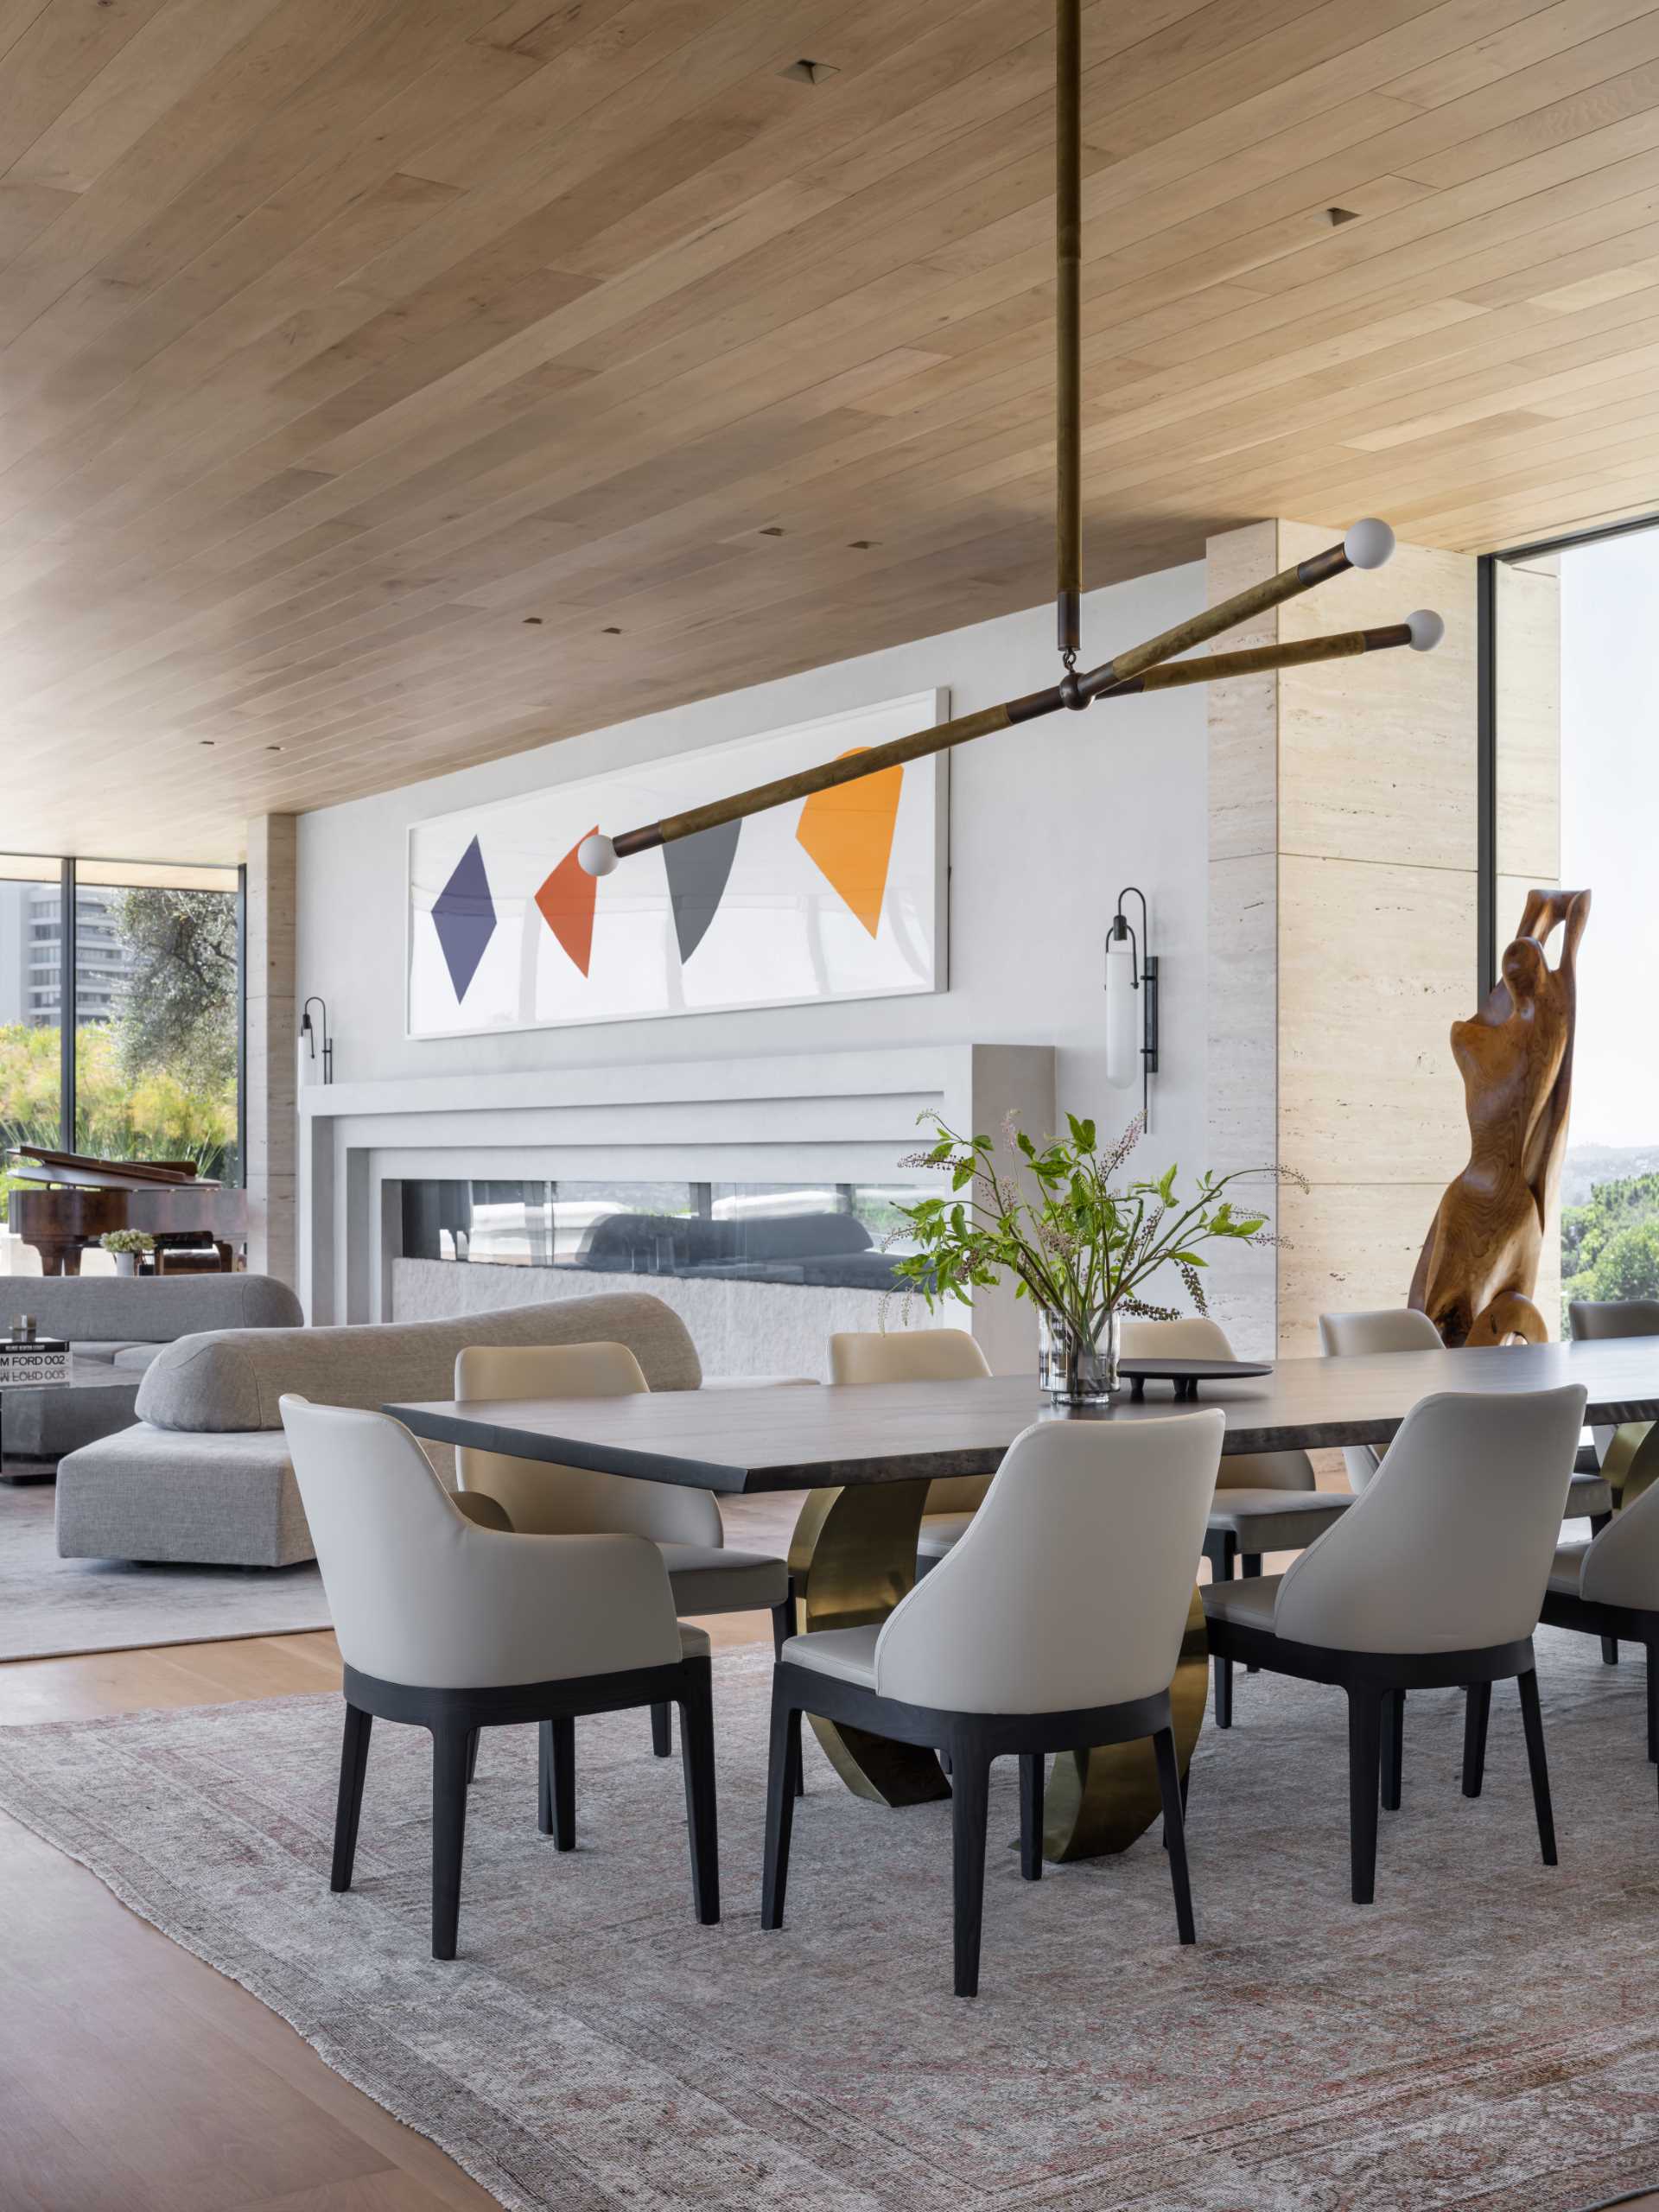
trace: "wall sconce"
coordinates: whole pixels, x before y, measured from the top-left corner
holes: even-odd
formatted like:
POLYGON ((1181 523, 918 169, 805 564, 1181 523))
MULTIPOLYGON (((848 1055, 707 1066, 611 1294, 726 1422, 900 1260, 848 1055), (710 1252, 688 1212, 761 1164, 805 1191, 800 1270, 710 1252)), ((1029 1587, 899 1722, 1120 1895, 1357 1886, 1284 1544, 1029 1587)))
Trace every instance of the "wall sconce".
POLYGON ((319 1030, 321 1034, 322 1081, 326 1085, 333 1081, 334 1044, 329 1035, 326 1002, 321 997, 314 995, 304 1001, 300 1030, 300 1079, 302 1084, 309 1078, 310 1065, 316 1060, 319 1030), (310 1008, 315 1006, 320 1010, 320 1022, 314 1026, 310 1008))
POLYGON ((1159 1035, 1158 958, 1147 950, 1147 908, 1144 893, 1133 885, 1121 891, 1106 944, 1105 988, 1107 998, 1106 1058, 1108 1084, 1117 1089, 1132 1088, 1138 1072, 1143 1092, 1143 1117, 1149 1128, 1150 1076, 1158 1070, 1159 1035), (1125 899, 1139 898, 1143 913, 1139 940, 1123 910, 1125 899))

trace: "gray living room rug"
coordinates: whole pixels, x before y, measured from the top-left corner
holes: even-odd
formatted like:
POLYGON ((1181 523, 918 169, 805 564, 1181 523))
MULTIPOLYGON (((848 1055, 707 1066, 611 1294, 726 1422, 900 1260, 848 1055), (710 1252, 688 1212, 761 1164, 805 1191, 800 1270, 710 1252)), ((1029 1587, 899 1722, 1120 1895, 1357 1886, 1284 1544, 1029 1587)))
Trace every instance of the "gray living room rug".
POLYGON ((950 1995, 949 1807, 893 1813, 852 1798, 810 1746, 785 1932, 757 1925, 768 1655, 757 1647, 716 1658, 725 1921, 715 1929, 692 1924, 677 1765, 653 1760, 643 1713, 578 1725, 578 1852, 563 1858, 536 1831, 534 1731, 488 1733, 471 1805, 458 1961, 441 1967, 428 1955, 429 1741, 416 1731, 376 1724, 353 1891, 327 1888, 340 1706, 327 1696, 0 1730, 0 1804, 94 1871, 125 1903, 279 2011, 343 2075, 438 2143, 512 2209, 831 2212, 1565 2212, 1659 2179, 1659 1840, 1638 1663, 1604 1669, 1593 1642, 1548 1633, 1540 1651, 1563 1864, 1539 1864, 1514 1689, 1497 1693, 1484 1796, 1459 1796, 1460 1700, 1424 1692, 1408 1705, 1404 1809, 1385 1818, 1376 1906, 1347 1902, 1345 1726, 1338 1694, 1265 1676, 1239 1679, 1237 1726, 1202 1738, 1192 1780, 1191 1834, 1199 1945, 1177 1948, 1164 1855, 1154 1834, 1123 1856, 1017 1878, 1014 1771, 996 1770, 981 1998, 950 1995))
POLYGON ((0 1484, 0 1661, 228 1639, 328 1628, 332 1624, 319 1573, 311 1562, 276 1570, 60 1559, 55 1549, 52 1484, 0 1484))

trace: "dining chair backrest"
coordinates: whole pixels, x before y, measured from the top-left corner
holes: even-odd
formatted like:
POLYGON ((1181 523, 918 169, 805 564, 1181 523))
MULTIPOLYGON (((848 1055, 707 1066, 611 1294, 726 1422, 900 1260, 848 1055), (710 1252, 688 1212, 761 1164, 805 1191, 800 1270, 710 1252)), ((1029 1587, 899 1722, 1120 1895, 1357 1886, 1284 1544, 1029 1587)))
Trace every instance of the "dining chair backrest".
POLYGON ((1089 1709, 1149 1696, 1169 1687, 1180 1653, 1218 1465, 1225 1421, 1217 1408, 1128 1425, 1040 1420, 1014 1440, 967 1533, 888 1616, 875 1647, 877 1694, 925 1707, 982 1713, 1045 1713, 1089 1709))
MULTIPOLYGON (((1323 1314, 1319 1318, 1322 1350, 1325 1357, 1444 1349, 1438 1329, 1427 1313, 1407 1306, 1323 1314)), ((1351 1488, 1357 1494, 1365 1490, 1381 1462, 1381 1451, 1372 1445, 1351 1445, 1342 1448, 1351 1488)))
POLYGON ((384 1681, 425 1688, 472 1688, 550 1681, 676 1662, 681 1644, 665 1569, 656 1547, 629 1535, 563 1539, 520 1535, 474 1525, 454 1505, 413 1436, 396 1421, 370 1410, 321 1406, 290 1394, 279 1401, 283 1427, 341 1652, 348 1666, 384 1681))
MULTIPOLYGON (((1659 1335, 1659 1300, 1594 1301, 1576 1300, 1569 1302, 1569 1327, 1575 1341, 1601 1340, 1635 1336, 1659 1335)), ((1617 1431, 1612 1425, 1599 1425, 1592 1431, 1599 1459, 1605 1460, 1617 1431)))
MULTIPOLYGON (((709 1491, 464 1446, 456 1451, 461 1487, 490 1495, 502 1505, 517 1532, 563 1535, 626 1533, 660 1541, 720 1547, 724 1540, 718 1505, 709 1491)), ((649 1387, 632 1351, 618 1343, 550 1346, 473 1346, 456 1355, 454 1387, 456 1401, 613 1397, 644 1393, 649 1387)))
POLYGON ((1557 1545, 1586 1400, 1581 1386, 1550 1389, 1431 1395, 1413 1407, 1389 1446, 1376 1477, 1352 1506, 1286 1570, 1277 1597, 1274 1626, 1281 1638, 1340 1649, 1389 1653, 1474 1650, 1520 1641, 1535 1628, 1557 1545))
MULTIPOLYGON (((977 1342, 967 1332, 955 1329, 919 1329, 890 1332, 833 1332, 830 1339, 831 1382, 835 1385, 868 1385, 898 1382, 968 1381, 988 1377, 992 1370, 977 1342)), ((925 1510, 929 1514, 970 1512, 977 1509, 988 1486, 989 1477, 939 1478, 929 1486, 925 1510)))
POLYGON ((1618 1512, 1588 1545, 1580 1572, 1580 1593, 1586 1600, 1659 1612, 1659 1483, 1646 1489, 1618 1512))
MULTIPOLYGON (((1193 1315, 1169 1320, 1125 1319, 1122 1327, 1121 1356, 1125 1358, 1204 1359, 1230 1362, 1236 1356, 1224 1329, 1211 1318, 1193 1315)), ((1314 1470, 1306 1451, 1291 1450, 1280 1452, 1226 1455, 1221 1461, 1217 1486, 1220 1490, 1255 1488, 1306 1491, 1315 1487, 1314 1470)))

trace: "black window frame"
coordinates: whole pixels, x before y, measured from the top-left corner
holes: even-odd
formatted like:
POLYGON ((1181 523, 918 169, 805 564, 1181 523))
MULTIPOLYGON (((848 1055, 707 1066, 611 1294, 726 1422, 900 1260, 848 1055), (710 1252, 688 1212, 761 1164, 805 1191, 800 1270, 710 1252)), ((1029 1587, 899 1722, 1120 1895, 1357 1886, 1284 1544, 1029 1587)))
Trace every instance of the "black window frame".
MULTIPOLYGON (((78 863, 74 857, 59 857, 60 936, 58 975, 60 1026, 60 1092, 59 1147, 67 1153, 75 1150, 77 1112, 77 1033, 79 1024, 78 902, 78 863)), ((246 868, 240 865, 236 868, 237 1017, 237 1187, 246 1187, 246 1066, 247 1063, 246 920, 246 868)), ((129 864, 96 855, 86 856, 89 864, 104 869, 129 864)), ((133 862, 133 867, 190 867, 200 863, 133 862)), ((16 857, 46 860, 54 856, 19 855, 16 857)))
POLYGON ((1498 979, 1497 964, 1501 950, 1497 911, 1497 837, 1498 727, 1496 625, 1497 572, 1500 566, 1533 556, 1561 552, 1624 536, 1659 530, 1658 511, 1640 517, 1554 535, 1478 556, 1477 573, 1477 803, 1478 908, 1477 1002, 1484 1000, 1498 979))

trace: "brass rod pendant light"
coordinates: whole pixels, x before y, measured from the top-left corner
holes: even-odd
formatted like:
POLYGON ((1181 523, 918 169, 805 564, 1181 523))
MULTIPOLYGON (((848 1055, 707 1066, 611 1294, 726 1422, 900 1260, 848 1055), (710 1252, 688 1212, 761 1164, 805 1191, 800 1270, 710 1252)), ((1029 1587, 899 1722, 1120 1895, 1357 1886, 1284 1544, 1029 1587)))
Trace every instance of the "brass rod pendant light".
POLYGON ((1082 577, 1081 161, 1082 0, 1057 0, 1057 373, 1056 526, 1058 643, 1065 672, 1056 684, 614 836, 595 830, 579 848, 580 864, 592 875, 608 874, 618 861, 1060 710, 1084 710, 1098 699, 1165 690, 1398 647, 1432 651, 1444 634, 1439 614, 1421 609, 1397 624, 1179 662, 1174 657, 1352 568, 1379 568, 1394 551, 1394 534, 1385 523, 1371 518, 1356 523, 1338 543, 1089 671, 1078 672, 1082 577))

